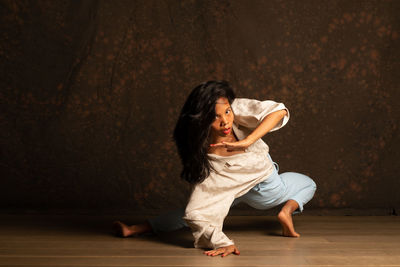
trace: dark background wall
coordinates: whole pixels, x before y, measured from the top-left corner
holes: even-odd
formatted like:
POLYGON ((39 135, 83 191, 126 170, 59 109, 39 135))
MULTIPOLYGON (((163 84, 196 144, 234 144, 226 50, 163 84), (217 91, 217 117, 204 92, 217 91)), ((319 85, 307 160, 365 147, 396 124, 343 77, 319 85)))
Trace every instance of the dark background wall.
POLYGON ((265 141, 269 144, 272 158, 280 164, 280 171, 297 171, 308 175, 316 181, 319 189, 307 208, 315 209, 382 210, 391 213, 400 207, 399 188, 399 79, 400 1, 101 1, 2 1, 0 5, 0 104, 0 150, 0 206, 1 210, 20 209, 32 210, 67 209, 147 211, 184 206, 188 195, 188 185, 179 179, 180 163, 171 136, 180 108, 191 89, 200 82, 212 79, 225 79, 232 83, 240 97, 274 100, 285 103, 291 113, 291 119, 285 127, 266 136, 265 141))

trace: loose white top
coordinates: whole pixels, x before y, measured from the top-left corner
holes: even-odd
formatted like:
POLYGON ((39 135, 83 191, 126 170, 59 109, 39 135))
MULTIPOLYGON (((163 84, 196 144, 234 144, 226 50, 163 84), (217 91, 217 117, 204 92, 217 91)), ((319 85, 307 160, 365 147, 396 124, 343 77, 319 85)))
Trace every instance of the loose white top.
MULTIPOLYGON (((233 240, 230 239, 222 232, 223 222, 234 199, 243 195, 249 191, 254 186, 268 178, 273 171, 273 164, 268 156, 269 147, 263 140, 259 139, 246 149, 244 153, 236 154, 229 156, 221 156, 214 154, 208 154, 210 162, 214 169, 204 181, 194 186, 185 211, 184 219, 191 228, 194 238, 194 247, 199 248, 212 248, 214 249, 234 244, 233 240)), ((231 106, 234 114, 234 121, 232 129, 240 141, 250 134, 267 115, 279 110, 286 109, 288 114, 269 132, 277 130, 284 126, 289 121, 289 112, 283 103, 278 103, 270 100, 262 101, 240 98, 236 98, 231 106)))

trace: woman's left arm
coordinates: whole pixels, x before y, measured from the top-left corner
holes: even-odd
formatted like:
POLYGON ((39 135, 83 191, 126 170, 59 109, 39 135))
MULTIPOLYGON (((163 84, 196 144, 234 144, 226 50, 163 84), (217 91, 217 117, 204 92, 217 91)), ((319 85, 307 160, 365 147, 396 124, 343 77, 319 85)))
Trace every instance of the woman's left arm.
POLYGON ((244 150, 246 149, 260 138, 261 138, 277 125, 287 114, 287 110, 283 109, 271 113, 271 114, 267 115, 253 131, 253 132, 244 139, 236 142, 223 142, 210 145, 216 147, 225 147, 229 150, 244 150))

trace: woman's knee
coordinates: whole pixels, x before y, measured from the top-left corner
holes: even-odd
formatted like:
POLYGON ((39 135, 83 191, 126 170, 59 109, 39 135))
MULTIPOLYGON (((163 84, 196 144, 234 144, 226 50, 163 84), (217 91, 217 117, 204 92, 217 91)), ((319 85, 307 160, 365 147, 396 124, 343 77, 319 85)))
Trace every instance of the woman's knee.
POLYGON ((317 186, 314 180, 311 178, 305 175, 303 176, 306 176, 308 178, 308 182, 310 187, 313 191, 314 192, 316 191, 317 187, 317 186))
POLYGON ((317 188, 317 186, 314 180, 308 176, 300 173, 292 172, 286 172, 281 174, 282 178, 287 181, 290 181, 294 183, 299 183, 299 186, 305 187, 309 187, 310 188, 315 192, 317 188))
POLYGON ((314 195, 316 191, 317 187, 317 186, 314 180, 311 178, 307 176, 306 175, 307 179, 307 183, 308 183, 306 187, 308 192, 309 192, 310 197, 311 199, 314 195))
POLYGON ((312 192, 313 196, 317 188, 317 186, 314 180, 308 176, 304 175, 307 178, 308 186, 312 192))
POLYGON ((310 178, 311 182, 311 185, 314 190, 314 193, 316 191, 317 187, 317 186, 314 180, 310 178))

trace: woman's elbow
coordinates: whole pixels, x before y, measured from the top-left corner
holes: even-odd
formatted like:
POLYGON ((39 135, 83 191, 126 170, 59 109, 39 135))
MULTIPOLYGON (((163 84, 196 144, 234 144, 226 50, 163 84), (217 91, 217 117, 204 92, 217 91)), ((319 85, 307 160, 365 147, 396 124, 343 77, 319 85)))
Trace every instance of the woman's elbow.
POLYGON ((279 121, 283 119, 284 117, 288 115, 288 113, 286 109, 282 109, 282 110, 275 111, 269 114, 266 118, 270 118, 277 119, 279 121))

